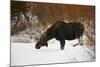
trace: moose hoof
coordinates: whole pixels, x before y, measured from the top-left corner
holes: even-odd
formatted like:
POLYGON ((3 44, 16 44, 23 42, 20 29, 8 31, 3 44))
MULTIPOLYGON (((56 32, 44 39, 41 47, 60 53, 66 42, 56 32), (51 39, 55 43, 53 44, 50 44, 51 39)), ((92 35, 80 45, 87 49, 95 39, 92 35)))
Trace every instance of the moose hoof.
POLYGON ((80 43, 80 46, 83 46, 83 43, 80 43))
POLYGON ((78 42, 77 44, 73 45, 73 47, 74 47, 78 45, 78 42))
POLYGON ((61 50, 64 50, 64 48, 61 48, 61 50))

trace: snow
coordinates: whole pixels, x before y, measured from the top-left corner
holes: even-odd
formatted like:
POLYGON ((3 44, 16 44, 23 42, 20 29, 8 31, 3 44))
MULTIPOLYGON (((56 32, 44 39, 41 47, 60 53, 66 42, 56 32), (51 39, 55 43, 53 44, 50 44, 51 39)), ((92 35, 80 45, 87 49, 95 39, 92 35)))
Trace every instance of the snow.
MULTIPOLYGON (((60 50, 60 45, 59 41, 55 40, 57 39, 53 39, 49 41, 48 42, 49 46, 47 47, 41 47, 41 49, 35 49, 35 47, 34 47, 36 43, 37 42, 32 41, 28 43, 22 43, 18 42, 20 43, 16 42, 11 42, 11 66, 22 65, 33 65, 42 64, 57 63, 63 63, 67 62, 65 63, 69 62, 67 63, 72 62, 80 62, 91 61, 95 61, 95 53, 94 48, 88 48, 86 45, 82 46, 78 45, 74 47, 72 46, 76 43, 78 43, 78 42, 77 38, 76 40, 68 41, 66 40, 65 44, 65 48, 64 50, 60 50)), ((17 37, 13 37, 12 40, 15 38, 17 37)))

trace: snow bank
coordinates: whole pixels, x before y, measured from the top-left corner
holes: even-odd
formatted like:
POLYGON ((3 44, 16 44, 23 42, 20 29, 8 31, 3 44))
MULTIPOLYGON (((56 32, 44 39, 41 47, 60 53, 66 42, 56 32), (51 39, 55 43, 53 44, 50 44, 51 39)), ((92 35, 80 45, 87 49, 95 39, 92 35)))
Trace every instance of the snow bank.
POLYGON ((12 42, 11 45, 11 64, 12 66, 19 65, 31 65, 36 64, 34 65, 38 64, 42 64, 55 63, 71 62, 80 62, 89 61, 93 61, 95 60, 95 56, 94 49, 91 49, 85 46, 82 46, 78 45, 75 47, 71 46, 78 42, 78 41, 77 39, 72 41, 66 41, 65 50, 60 50, 60 45, 59 41, 58 41, 54 39, 53 39, 48 42, 49 46, 47 47, 42 47, 42 48, 37 50, 34 46, 35 46, 36 42, 28 43, 16 43, 12 42))

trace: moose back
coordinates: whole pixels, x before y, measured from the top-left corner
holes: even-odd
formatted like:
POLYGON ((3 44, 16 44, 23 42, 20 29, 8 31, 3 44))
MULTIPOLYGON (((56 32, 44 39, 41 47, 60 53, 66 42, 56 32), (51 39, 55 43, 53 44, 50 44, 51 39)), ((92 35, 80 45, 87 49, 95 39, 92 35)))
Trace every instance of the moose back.
POLYGON ((62 21, 58 21, 55 23, 49 28, 47 30, 40 38, 38 42, 36 43, 35 48, 38 49, 39 49, 43 46, 44 46, 48 47, 48 43, 47 42, 52 39, 54 38, 59 41, 60 41, 60 49, 63 50, 64 50, 65 42, 65 40, 71 40, 78 39, 79 41, 80 42, 72 46, 76 46, 78 44, 83 45, 82 37, 84 32, 84 25, 82 23, 78 22, 74 22, 66 23, 62 21))

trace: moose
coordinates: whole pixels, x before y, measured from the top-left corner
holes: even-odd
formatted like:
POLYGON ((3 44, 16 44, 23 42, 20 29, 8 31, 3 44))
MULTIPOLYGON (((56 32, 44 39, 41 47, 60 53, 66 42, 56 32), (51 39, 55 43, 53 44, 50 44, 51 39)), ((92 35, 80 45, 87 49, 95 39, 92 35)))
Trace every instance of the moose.
POLYGON ((78 22, 72 22, 66 23, 63 21, 57 21, 57 22, 53 24, 50 28, 47 29, 45 33, 41 36, 38 42, 36 43, 35 48, 38 49, 39 49, 43 46, 44 46, 48 47, 48 43, 47 42, 52 39, 54 38, 59 41, 60 41, 60 49, 63 50, 64 50, 65 42, 65 40, 71 40, 78 39, 79 41, 80 42, 72 46, 74 46, 79 45, 77 44, 83 45, 83 40, 82 39, 84 31, 84 25, 82 23, 78 22))

